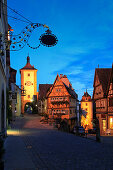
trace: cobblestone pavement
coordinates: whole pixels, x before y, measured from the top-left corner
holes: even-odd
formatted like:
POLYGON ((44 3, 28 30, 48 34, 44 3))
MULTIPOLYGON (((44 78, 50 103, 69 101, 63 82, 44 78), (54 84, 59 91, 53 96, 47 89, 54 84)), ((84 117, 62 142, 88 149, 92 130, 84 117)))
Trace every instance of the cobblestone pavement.
MULTIPOLYGON (((78 137, 72 134, 61 132, 48 125, 40 123, 40 117, 36 116, 32 116, 28 115, 30 116, 26 116, 19 118, 17 118, 13 125, 12 129, 15 131, 15 136, 17 136, 19 144, 18 145, 23 142, 22 147, 26 148, 20 152, 22 153, 18 156, 15 148, 15 154, 14 152, 10 154, 10 159, 9 161, 8 150, 10 146, 10 150, 15 144, 11 145, 8 145, 9 143, 11 144, 11 139, 13 144, 13 138, 14 136, 11 130, 8 132, 10 136, 6 139, 6 143, 5 145, 6 149, 5 162, 5 170, 113 170, 113 143, 111 142, 110 144, 104 143, 98 143, 94 140, 86 139, 87 138, 78 137), (16 160, 19 156, 19 161, 16 162, 16 165, 14 165, 14 156, 11 156, 11 154, 14 154, 16 160), (20 163, 23 158, 23 162, 24 166, 22 166, 18 165, 20 160, 20 163), (23 157, 23 151, 27 156, 23 157), (25 165, 24 162, 24 158, 25 160, 25 165), (20 139, 21 142, 19 142, 20 139)), ((18 148, 20 147, 22 146, 18 146, 18 148)))

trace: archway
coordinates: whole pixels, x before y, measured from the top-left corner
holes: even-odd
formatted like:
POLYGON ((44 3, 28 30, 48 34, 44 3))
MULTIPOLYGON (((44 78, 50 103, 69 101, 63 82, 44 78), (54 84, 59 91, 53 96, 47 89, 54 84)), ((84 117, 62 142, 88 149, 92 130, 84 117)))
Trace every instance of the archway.
POLYGON ((33 114, 37 114, 38 112, 38 108, 36 103, 32 102, 27 102, 24 107, 24 112, 26 113, 33 114))
POLYGON ((34 113, 33 112, 33 104, 31 102, 27 102, 24 107, 24 112, 30 114, 34 113))

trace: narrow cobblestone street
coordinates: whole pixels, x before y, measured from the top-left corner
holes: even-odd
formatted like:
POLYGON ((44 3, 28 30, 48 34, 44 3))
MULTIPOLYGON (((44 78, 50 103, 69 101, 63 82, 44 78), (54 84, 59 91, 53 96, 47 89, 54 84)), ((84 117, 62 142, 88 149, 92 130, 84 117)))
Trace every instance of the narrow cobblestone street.
POLYGON ((113 143, 106 144, 108 143, 98 143, 94 140, 86 139, 87 138, 78 137, 72 134, 61 132, 51 126, 47 124, 40 124, 40 117, 33 115, 25 115, 27 116, 16 118, 15 122, 13 123, 12 127, 8 132, 8 136, 5 142, 5 150, 6 148, 5 157, 5 170, 84 170, 113 170, 113 143))

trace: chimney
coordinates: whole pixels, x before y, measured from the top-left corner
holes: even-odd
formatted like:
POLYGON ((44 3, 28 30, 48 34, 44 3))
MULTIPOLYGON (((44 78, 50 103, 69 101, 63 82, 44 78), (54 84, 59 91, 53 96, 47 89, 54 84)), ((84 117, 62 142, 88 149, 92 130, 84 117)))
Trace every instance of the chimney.
POLYGON ((63 74, 60 74, 60 78, 64 77, 63 76, 63 74))

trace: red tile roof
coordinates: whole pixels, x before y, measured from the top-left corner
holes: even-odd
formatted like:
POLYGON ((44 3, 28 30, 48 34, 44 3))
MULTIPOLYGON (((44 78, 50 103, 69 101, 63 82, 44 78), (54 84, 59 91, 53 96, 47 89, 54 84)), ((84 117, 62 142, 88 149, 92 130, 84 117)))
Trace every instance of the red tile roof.
POLYGON ((91 101, 91 97, 88 93, 87 91, 83 93, 85 94, 83 95, 81 101, 91 101))
POLYGON ((110 68, 98 68, 94 71, 97 71, 94 73, 97 73, 99 80, 102 85, 103 91, 105 95, 108 87, 108 84, 109 82, 112 69, 110 68))

